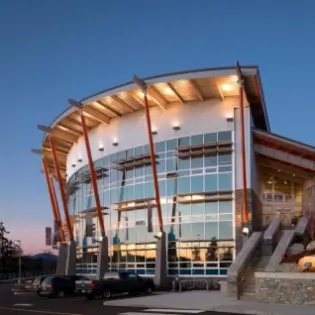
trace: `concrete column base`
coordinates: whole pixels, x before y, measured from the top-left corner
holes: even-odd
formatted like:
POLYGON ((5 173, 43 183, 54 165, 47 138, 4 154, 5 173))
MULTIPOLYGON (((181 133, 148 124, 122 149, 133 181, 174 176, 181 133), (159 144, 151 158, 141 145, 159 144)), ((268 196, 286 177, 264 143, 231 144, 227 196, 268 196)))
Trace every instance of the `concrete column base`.
POLYGON ((57 263, 56 274, 59 275, 65 275, 66 271, 67 252, 67 244, 60 244, 59 246, 57 263))
POLYGON ((66 269, 66 275, 76 275, 76 242, 73 240, 68 243, 67 250, 66 269))
POLYGON ((98 252, 97 263, 96 279, 100 280, 101 279, 102 279, 105 273, 108 269, 108 240, 107 236, 102 236, 102 241, 101 239, 98 252))
POLYGON ((167 285, 167 267, 166 242, 166 236, 165 232, 161 232, 159 236, 159 238, 157 238, 156 247, 156 256, 155 275, 154 282, 157 287, 162 287, 166 285, 167 285))

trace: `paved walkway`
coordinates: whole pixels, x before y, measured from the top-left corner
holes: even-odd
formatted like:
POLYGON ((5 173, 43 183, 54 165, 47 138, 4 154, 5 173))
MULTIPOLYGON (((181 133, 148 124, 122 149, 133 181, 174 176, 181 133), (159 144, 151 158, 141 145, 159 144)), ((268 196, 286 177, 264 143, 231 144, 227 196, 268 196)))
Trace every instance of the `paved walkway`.
POLYGON ((212 291, 208 292, 202 291, 189 291, 191 292, 173 293, 173 292, 133 298, 114 300, 104 302, 104 305, 138 307, 177 309, 193 309, 209 311, 214 311, 235 313, 265 315, 313 315, 315 314, 315 306, 283 305, 267 304, 251 301, 240 301, 227 298, 217 291, 212 291))

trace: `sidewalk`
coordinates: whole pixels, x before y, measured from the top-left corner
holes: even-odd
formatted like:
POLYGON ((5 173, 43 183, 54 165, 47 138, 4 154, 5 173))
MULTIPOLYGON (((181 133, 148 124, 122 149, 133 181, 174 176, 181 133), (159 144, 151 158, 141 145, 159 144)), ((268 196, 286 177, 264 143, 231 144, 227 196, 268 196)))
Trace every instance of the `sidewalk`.
POLYGON ((266 315, 315 315, 315 306, 284 305, 268 304, 251 301, 240 301, 227 298, 217 291, 211 291, 207 292, 203 291, 191 291, 189 292, 176 293, 172 292, 141 297, 122 299, 103 302, 105 306, 117 306, 140 307, 154 308, 181 309, 192 309, 210 311, 226 312, 243 314, 266 315))

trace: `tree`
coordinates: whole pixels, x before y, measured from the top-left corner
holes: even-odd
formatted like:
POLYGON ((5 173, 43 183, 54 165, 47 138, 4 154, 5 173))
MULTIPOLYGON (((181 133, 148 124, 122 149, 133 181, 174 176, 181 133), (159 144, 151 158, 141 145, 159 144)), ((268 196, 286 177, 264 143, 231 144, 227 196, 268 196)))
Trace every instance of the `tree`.
POLYGON ((6 271, 6 267, 12 264, 12 260, 16 257, 20 250, 19 245, 18 245, 8 238, 9 231, 5 227, 3 222, 0 222, 0 268, 1 272, 5 272, 6 271))
POLYGON ((216 261, 217 259, 217 255, 218 247, 217 240, 214 236, 211 240, 207 249, 206 256, 206 260, 209 261, 216 261))

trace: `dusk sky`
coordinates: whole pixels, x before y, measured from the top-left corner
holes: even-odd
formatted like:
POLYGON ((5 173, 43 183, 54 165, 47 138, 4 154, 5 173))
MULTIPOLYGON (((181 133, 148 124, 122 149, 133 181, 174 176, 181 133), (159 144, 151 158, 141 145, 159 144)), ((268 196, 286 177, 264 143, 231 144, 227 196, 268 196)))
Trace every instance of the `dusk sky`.
POLYGON ((52 215, 39 157, 30 153, 30 148, 40 148, 43 134, 36 129, 37 124, 49 125, 56 116, 67 107, 67 98, 80 99, 107 88, 130 81, 135 73, 142 77, 184 70, 234 65, 237 59, 243 65, 259 65, 272 131, 300 141, 315 145, 314 131, 315 104, 313 99, 315 64, 315 1, 233 0, 161 0, 157 1, 139 0, 0 0, 0 101, 1 109, 0 140, 1 144, 0 169, 0 218, 11 232, 11 239, 21 239, 25 253, 35 253, 44 249, 44 226, 52 226, 52 215))

